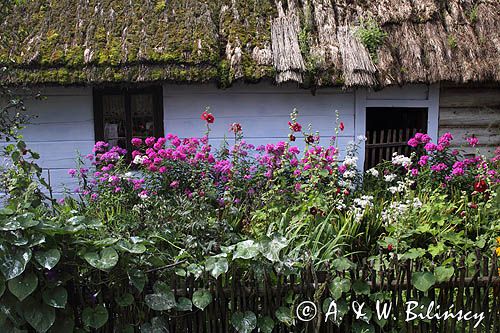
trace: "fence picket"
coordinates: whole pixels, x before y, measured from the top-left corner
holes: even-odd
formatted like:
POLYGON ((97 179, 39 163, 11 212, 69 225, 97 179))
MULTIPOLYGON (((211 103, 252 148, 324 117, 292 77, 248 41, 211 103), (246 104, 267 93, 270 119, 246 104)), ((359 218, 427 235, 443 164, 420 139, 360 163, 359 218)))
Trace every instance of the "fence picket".
MULTIPOLYGON (((168 322, 169 332, 192 332, 215 333, 236 332, 231 324, 231 315, 237 311, 253 311, 258 318, 268 315, 273 318, 276 324, 275 332, 290 332, 291 328, 276 321, 275 312, 280 306, 291 307, 283 300, 290 294, 299 297, 294 306, 305 300, 314 301, 320 310, 324 300, 331 296, 328 287, 334 277, 350 278, 353 283, 360 279, 370 285, 372 295, 376 292, 388 292, 391 296, 386 300, 392 303, 391 320, 381 329, 377 327, 374 332, 389 332, 403 330, 409 333, 487 332, 498 333, 500 328, 500 279, 497 266, 498 260, 495 254, 491 260, 477 250, 476 254, 477 260, 473 263, 468 264, 463 255, 452 263, 456 274, 448 281, 437 283, 426 293, 418 291, 412 284, 412 273, 424 271, 419 259, 401 262, 395 257, 384 263, 384 255, 380 254, 381 267, 376 269, 368 262, 363 263, 360 268, 331 275, 324 272, 314 272, 309 268, 304 269, 297 275, 284 276, 275 272, 267 272, 261 276, 256 273, 245 274, 234 267, 214 281, 209 275, 197 280, 192 277, 181 278, 174 275, 169 282, 177 300, 180 296, 191 298, 194 291, 204 288, 210 291, 214 299, 203 312, 193 306, 193 310, 189 312, 164 313, 168 322), (479 328, 473 329, 474 321, 433 319, 427 323, 423 320, 405 321, 405 305, 408 300, 421 300, 424 296, 440 305, 440 311, 446 311, 454 303, 454 312, 463 309, 463 311, 484 312, 485 317, 479 328)), ((324 315, 308 323, 297 322, 298 326, 296 331, 311 332, 350 332, 355 319, 351 310, 345 317, 341 325, 337 326, 331 320, 325 321, 324 315)), ((124 316, 123 312, 115 313, 111 311, 121 311, 116 307, 109 307, 110 315, 118 324, 122 319, 132 323, 138 323, 138 317, 148 320, 158 315, 151 311, 143 313, 130 311, 124 316)), ((350 297, 361 302, 368 300, 368 296, 358 295, 351 290, 350 297)), ((113 332, 113 325, 108 325, 96 332, 113 332)), ((149 280, 151 284, 159 276, 151 275, 149 280)), ((373 316, 377 313, 373 307, 373 316)), ((343 300, 347 299, 345 294, 343 300)))

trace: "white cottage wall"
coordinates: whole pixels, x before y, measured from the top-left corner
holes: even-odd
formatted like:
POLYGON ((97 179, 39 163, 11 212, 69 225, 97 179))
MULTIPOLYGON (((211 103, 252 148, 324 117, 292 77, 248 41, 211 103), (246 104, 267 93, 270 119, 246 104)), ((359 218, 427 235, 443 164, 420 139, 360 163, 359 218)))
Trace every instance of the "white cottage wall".
POLYGON ((92 89, 87 87, 75 87, 69 88, 53 87, 40 89, 41 95, 45 97, 40 100, 26 97, 25 104, 28 115, 32 116, 30 123, 22 132, 24 139, 29 147, 40 154, 39 164, 44 170, 44 178, 51 181, 54 197, 60 197, 66 189, 73 192, 78 183, 67 174, 68 169, 75 167, 77 153, 88 154, 92 149, 94 142, 94 126, 92 100, 92 89))
MULTIPOLYGON (((437 136, 438 96, 439 91, 437 86, 410 86, 402 88, 390 88, 377 92, 370 91, 366 89, 348 90, 337 88, 318 89, 314 95, 308 90, 300 89, 294 85, 286 85, 276 86, 269 83, 262 83, 255 85, 237 84, 233 87, 224 90, 218 89, 213 85, 185 85, 163 84, 164 127, 166 133, 175 133, 181 137, 202 136, 205 130, 205 124, 200 119, 200 115, 207 106, 216 118, 210 137, 213 145, 218 147, 226 136, 231 144, 233 137, 229 130, 230 124, 234 122, 241 123, 247 142, 257 145, 287 140, 289 115, 295 107, 299 113, 299 122, 306 128, 311 123, 312 130, 320 132, 322 144, 327 145, 334 132, 336 124, 336 110, 346 129, 338 135, 338 146, 343 154, 348 143, 365 132, 365 108, 371 106, 429 106, 429 121, 432 137, 437 136)), ((91 152, 94 142, 94 127, 92 87, 50 87, 40 90, 45 100, 27 100, 26 105, 29 113, 37 116, 23 132, 25 140, 31 148, 39 152, 41 156, 40 164, 53 187, 55 196, 60 196, 65 188, 73 192, 77 182, 67 174, 67 170, 74 167, 77 153, 86 154, 91 152)), ((295 143, 301 150, 305 146, 303 138, 299 137, 295 143)), ((363 165, 365 148, 361 147, 359 166, 363 165)))
MULTIPOLYGON (((262 83, 258 85, 236 85, 230 89, 220 90, 213 86, 203 85, 194 86, 176 85, 165 85, 163 93, 165 133, 173 133, 183 137, 202 136, 205 130, 205 125, 200 119, 200 115, 207 106, 216 118, 210 137, 214 146, 219 146, 225 137, 232 143, 233 134, 229 132, 230 124, 236 122, 241 124, 247 142, 257 145, 276 142, 286 140, 289 133, 288 122, 294 107, 299 111, 298 122, 302 124, 305 130, 310 123, 313 131, 319 131, 322 144, 328 144, 334 134, 337 110, 339 115, 339 121, 344 122, 345 128, 338 136, 338 144, 343 152, 348 142, 354 139, 354 91, 330 88, 317 90, 315 96, 308 90, 300 89, 295 86, 289 85, 276 86, 262 83)), ((301 148, 305 146, 303 138, 298 138, 294 144, 301 148)))

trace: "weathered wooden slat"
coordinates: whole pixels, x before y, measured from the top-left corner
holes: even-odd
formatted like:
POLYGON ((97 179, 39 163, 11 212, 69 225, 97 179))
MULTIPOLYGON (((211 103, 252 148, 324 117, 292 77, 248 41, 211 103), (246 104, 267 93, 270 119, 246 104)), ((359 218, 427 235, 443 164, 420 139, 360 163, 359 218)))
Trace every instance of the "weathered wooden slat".
POLYGON ((500 96, 498 88, 481 88, 459 87, 451 87, 449 88, 442 88, 440 91, 440 107, 467 107, 490 106, 500 106, 500 96))
POLYGON ((476 107, 478 108, 470 107, 457 107, 453 108, 447 107, 442 107, 440 110, 439 126, 456 127, 462 127, 466 128, 471 127, 485 127, 500 126, 500 108, 484 107, 476 107))
MULTIPOLYGON (((392 129, 388 129, 387 131, 387 135, 386 142, 390 143, 393 142, 393 131, 392 129)), ((384 149, 385 153, 385 160, 390 160, 391 158, 391 147, 387 147, 384 149)))
MULTIPOLYGON (((371 149, 371 156, 370 167, 374 165, 375 163, 376 149, 371 149)), ((372 136, 372 142, 374 145, 377 141, 377 132, 375 131, 373 131, 372 136)))
POLYGON ((465 128, 445 127, 441 127, 439 132, 439 136, 449 131, 453 136, 454 140, 453 140, 452 144, 455 145, 467 144, 465 138, 472 136, 478 138, 480 145, 485 145, 496 146, 500 145, 500 127, 482 128, 465 128))
MULTIPOLYGON (((385 139, 385 130, 382 129, 380 132, 379 141, 379 143, 383 143, 385 139)), ((379 162, 383 160, 384 156, 384 151, 383 149, 379 149, 378 156, 378 160, 379 162)))

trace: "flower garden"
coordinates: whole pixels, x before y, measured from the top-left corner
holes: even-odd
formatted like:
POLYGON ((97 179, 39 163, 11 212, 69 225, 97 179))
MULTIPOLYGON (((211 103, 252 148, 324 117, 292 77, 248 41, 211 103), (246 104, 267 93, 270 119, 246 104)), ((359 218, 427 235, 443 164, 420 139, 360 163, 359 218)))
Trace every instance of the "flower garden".
MULTIPOLYGON (((291 113, 289 140, 256 147, 245 140, 243 127, 237 123, 230 125, 228 138, 220 148, 210 145, 210 127, 217 119, 206 110, 199 120, 206 123, 206 131, 198 138, 180 138, 173 133, 159 138, 133 138, 133 152, 97 141, 92 154, 79 157, 75 168, 67 172, 80 183, 76 193, 59 200, 52 199, 36 160, 38 156, 21 141, 7 147, 11 165, 1 178, 8 198, 0 212, 0 331, 79 332, 97 331, 116 332, 226 332, 275 332, 304 331, 319 332, 324 316, 305 324, 297 318, 296 306, 308 296, 325 314, 328 302, 337 301, 340 316, 331 320, 332 331, 377 332, 413 331, 403 316, 393 320, 378 320, 370 313, 356 319, 347 304, 360 299, 372 304, 378 300, 423 301, 444 296, 436 291, 471 274, 470 284, 451 291, 448 298, 458 302, 475 310, 489 312, 474 330, 499 329, 499 290, 500 222, 499 197, 500 148, 494 156, 466 157, 450 147, 453 137, 447 132, 434 143, 427 134, 417 133, 407 144, 413 148, 411 156, 397 155, 362 174, 357 167, 359 140, 340 152, 335 139, 345 128, 340 119, 329 144, 323 146, 318 134, 302 125, 296 112, 291 113), (305 139, 306 151, 300 151, 294 143, 305 139), (484 288, 479 290, 479 277, 487 276, 484 288), (195 318, 189 324, 182 317, 195 318)), ((449 332, 470 327, 458 320, 449 332)), ((479 143, 473 136, 467 140, 472 147, 479 143)))

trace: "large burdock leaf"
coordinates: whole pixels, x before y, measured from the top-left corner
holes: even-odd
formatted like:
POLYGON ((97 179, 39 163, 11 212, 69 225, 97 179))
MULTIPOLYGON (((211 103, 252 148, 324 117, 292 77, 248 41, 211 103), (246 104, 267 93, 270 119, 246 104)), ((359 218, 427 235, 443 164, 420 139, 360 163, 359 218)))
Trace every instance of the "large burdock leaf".
POLYGON ((60 251, 57 249, 50 249, 47 251, 39 251, 34 253, 34 257, 37 262, 43 267, 49 270, 50 270, 56 266, 60 259, 60 251))
POLYGON ((192 311, 192 301, 189 299, 185 297, 180 297, 178 300, 176 305, 175 308, 178 311, 192 311))
POLYGON ((147 277, 145 273, 139 270, 135 269, 132 269, 128 271, 128 273, 129 279, 133 286, 141 293, 147 281, 147 277))
POLYGON ((24 271, 28 262, 29 262, 32 256, 32 251, 28 248, 22 247, 10 248, 1 244, 0 245, 0 270, 4 276, 6 280, 12 279, 22 274, 24 271))
POLYGON ((291 310, 288 308, 281 306, 283 307, 279 307, 275 312, 275 315, 278 320, 283 323, 287 325, 287 326, 291 326, 293 323, 293 318, 291 314, 291 310))
POLYGON ((84 324, 89 327, 97 329, 105 325, 108 319, 108 312, 106 308, 101 304, 93 308, 88 307, 83 310, 82 315, 82 319, 84 324))
POLYGON ((447 281, 453 276, 454 272, 454 268, 450 266, 451 267, 441 266, 440 266, 435 268, 434 272, 437 282, 443 282, 447 281))
POLYGON ((329 290, 333 298, 333 299, 337 300, 341 298, 341 297, 344 292, 348 292, 351 288, 351 282, 350 280, 346 278, 342 278, 338 276, 333 279, 329 286, 329 290))
POLYGON ((128 293, 125 293, 115 298, 116 303, 121 307, 126 307, 134 303, 134 298, 132 294, 128 293))
POLYGON ((260 331, 264 333, 272 333, 272 332, 274 328, 275 324, 272 318, 268 316, 264 316, 266 317, 260 317, 257 322, 257 325, 260 331))
POLYGON ((169 333, 168 326, 168 322, 162 317, 156 317, 152 318, 151 323, 146 323, 140 326, 140 332, 143 333, 169 333))
POLYGON ((45 304, 36 302, 33 298, 27 301, 22 303, 22 310, 24 319, 38 332, 47 332, 50 328, 54 324, 56 315, 55 313, 55 309, 45 304))
POLYGON ((30 273, 25 274, 8 281, 8 285, 9 291, 21 301, 27 298, 36 288, 38 284, 38 277, 34 273, 30 272, 30 273))
POLYGON ((117 263, 119 259, 118 253, 112 248, 106 248, 98 252, 86 252, 84 255, 84 259, 92 266, 100 270, 108 271, 114 267, 117 263))
POLYGON ((67 232, 72 233, 88 229, 97 229, 102 226, 102 222, 96 219, 92 219, 84 216, 74 216, 69 219, 68 219, 64 229, 67 232))
POLYGON ((192 301, 195 306, 200 309, 203 310, 212 302, 212 297, 211 293, 207 290, 203 289, 202 289, 195 291, 193 294, 192 301))
POLYGON ((240 312, 236 312, 232 315, 231 320, 231 322, 234 328, 240 333, 250 333, 255 329, 257 324, 257 320, 256 316, 253 312, 249 311, 245 311, 244 313, 240 312))
POLYGON ((45 303, 50 306, 56 308, 65 308, 67 302, 68 294, 65 288, 60 286, 51 289, 47 289, 42 293, 42 297, 45 303))
POLYGON ((209 257, 206 261, 206 269, 216 280, 222 273, 226 273, 228 270, 228 262, 226 258, 221 256, 212 256, 214 257, 209 257))
POLYGON ((432 273, 428 272, 417 272, 412 274, 412 283, 416 289, 421 290, 419 291, 425 292, 431 288, 436 282, 436 278, 432 273))
POLYGON ((132 243, 126 240, 119 240, 116 245, 117 248, 122 251, 131 253, 136 254, 141 254, 145 252, 147 247, 143 244, 139 243, 132 243))
POLYGON ((269 260, 273 262, 277 262, 280 260, 279 255, 280 251, 288 245, 286 238, 278 235, 274 235, 272 239, 268 237, 263 238, 259 243, 260 253, 269 260))
POLYGON ((233 255, 233 259, 239 259, 237 258, 246 259, 251 259, 255 257, 259 252, 259 248, 257 244, 252 240, 247 240, 245 241, 239 242, 236 246, 236 250, 233 255))
POLYGON ((171 309, 175 307, 176 303, 174 294, 166 284, 162 282, 158 281, 153 285, 154 294, 149 294, 145 296, 145 301, 148 306, 152 309, 156 311, 166 311, 171 309))
POLYGON ((32 213, 25 213, 18 216, 11 218, 5 220, 0 222, 0 230, 3 231, 12 231, 22 229, 26 229, 34 226, 39 224, 39 221, 37 221, 33 220, 34 214, 32 213))
POLYGON ((339 272, 342 272, 350 269, 354 267, 356 265, 346 258, 342 257, 340 258, 334 259, 332 263, 332 267, 339 272))

